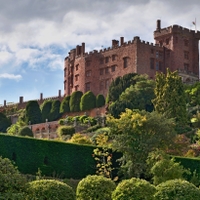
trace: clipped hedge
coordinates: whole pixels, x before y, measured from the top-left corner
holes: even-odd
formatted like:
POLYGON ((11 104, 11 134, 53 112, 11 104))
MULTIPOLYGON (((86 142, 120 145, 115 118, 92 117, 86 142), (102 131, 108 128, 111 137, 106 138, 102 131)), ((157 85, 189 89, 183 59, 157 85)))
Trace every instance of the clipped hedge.
POLYGON ((37 199, 44 200, 75 200, 75 195, 71 187, 65 183, 55 180, 37 180, 35 181, 29 182, 27 188, 27 192, 26 190, 27 195, 26 199, 29 200, 37 199))
POLYGON ((95 174, 95 162, 92 156, 95 147, 91 146, 75 144, 67 143, 58 141, 46 140, 42 140, 38 139, 21 137, 17 136, 11 136, 3 134, 0 134, 0 155, 5 158, 5 157, 14 160, 20 172, 24 174, 31 174, 35 175, 39 167, 42 172, 42 175, 51 176, 54 174, 59 175, 63 174, 63 178, 69 178, 80 179, 90 174, 95 174))
POLYGON ((18 135, 20 136, 24 136, 33 137, 34 136, 32 131, 29 127, 25 126, 27 127, 22 127, 19 131, 18 135))
POLYGON ((62 125, 64 126, 60 126, 57 131, 59 136, 61 137, 64 136, 68 135, 72 136, 75 132, 75 128, 72 126, 68 126, 62 125))

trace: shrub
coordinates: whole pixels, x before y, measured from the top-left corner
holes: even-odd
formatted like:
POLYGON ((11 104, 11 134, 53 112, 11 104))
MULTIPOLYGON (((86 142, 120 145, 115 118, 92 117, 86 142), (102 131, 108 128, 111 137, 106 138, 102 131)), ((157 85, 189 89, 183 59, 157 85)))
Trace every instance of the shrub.
POLYGON ((24 189, 25 188, 26 180, 24 176, 20 174, 18 170, 12 163, 8 158, 4 158, 0 157, 0 194, 7 198, 4 199, 9 199, 13 196, 20 196, 21 193, 24 189))
POLYGON ((26 136, 33 137, 34 136, 32 130, 28 127, 27 126, 22 128, 21 128, 18 133, 19 136, 26 136))
POLYGON ((153 196, 156 191, 155 187, 145 180, 144 180, 137 178, 130 178, 132 179, 124 180, 119 183, 115 190, 112 194, 112 200, 149 200, 153 200, 154 198, 153 196))
POLYGON ((115 183, 111 180, 102 176, 92 175, 90 175, 80 181, 77 187, 76 194, 77 200, 90 200, 88 199, 97 200, 111 200, 111 195, 115 188, 115 183))
POLYGON ((27 188, 27 200, 39 199, 42 200, 75 200, 75 196, 73 191, 71 187, 65 183, 55 180, 38 180, 30 182, 29 181, 27 188))
POLYGON ((92 141, 87 136, 80 133, 75 133, 69 141, 69 142, 77 144, 92 144, 92 141))
POLYGON ((105 105, 105 99, 103 95, 101 94, 100 94, 96 96, 96 106, 97 108, 101 107, 105 105))
POLYGON ((0 112, 0 132, 4 132, 5 133, 7 128, 12 125, 11 120, 6 117, 6 115, 4 115, 4 114, 0 112))
POLYGON ((52 121, 56 120, 61 116, 60 113, 60 104, 61 104, 59 100, 54 100, 52 103, 52 107, 50 112, 49 119, 47 120, 52 121))
POLYGON ((47 101, 44 101, 41 107, 42 121, 42 122, 46 122, 46 119, 50 119, 50 114, 52 107, 52 102, 54 101, 50 100, 45 100, 47 101))
POLYGON ((89 91, 85 93, 81 98, 80 107, 81 111, 90 110, 96 107, 96 98, 94 94, 92 93, 94 92, 89 91))
POLYGON ((60 137, 67 135, 71 135, 72 136, 75 132, 75 128, 72 126, 60 126, 59 128, 58 126, 57 132, 60 137))
POLYGON ((101 126, 97 124, 98 125, 95 125, 90 127, 85 131, 83 132, 93 132, 100 128, 101 128, 101 126))
POLYGON ((69 101, 70 111, 73 112, 79 112, 80 110, 80 104, 81 98, 83 94, 81 91, 76 91, 72 93, 71 96, 70 100, 69 101))
POLYGON ((184 180, 178 179, 174 179, 176 180, 171 180, 164 182, 160 184, 156 187, 157 192, 155 194, 155 200, 161 200, 165 199, 176 200, 192 200, 199 199, 200 193, 200 189, 195 186, 191 183, 188 182, 184 180))
POLYGON ((60 113, 63 113, 61 114, 68 112, 70 112, 69 102, 70 100, 70 96, 66 96, 62 101, 60 107, 60 113))

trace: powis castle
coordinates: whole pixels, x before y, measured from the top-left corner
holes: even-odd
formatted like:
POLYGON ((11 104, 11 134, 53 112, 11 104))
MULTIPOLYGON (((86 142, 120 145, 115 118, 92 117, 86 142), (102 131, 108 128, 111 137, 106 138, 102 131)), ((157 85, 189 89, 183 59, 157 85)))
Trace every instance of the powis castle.
POLYGON ((154 34, 155 44, 143 41, 138 36, 134 37, 132 41, 125 42, 123 37, 120 38, 120 42, 117 40, 112 40, 112 47, 98 51, 95 50, 86 54, 85 49, 85 43, 76 46, 76 48, 71 50, 65 59, 64 72, 64 96, 69 95, 75 91, 81 91, 84 93, 90 90, 96 95, 99 94, 106 96, 110 84, 112 80, 119 76, 122 76, 129 73, 147 74, 152 80, 155 76, 156 72, 161 72, 165 73, 167 68, 168 68, 172 71, 178 70, 179 74, 182 78, 183 82, 195 82, 199 80, 199 46, 200 32, 184 28, 178 25, 173 25, 166 28, 161 28, 161 20, 157 20, 157 25, 154 34))

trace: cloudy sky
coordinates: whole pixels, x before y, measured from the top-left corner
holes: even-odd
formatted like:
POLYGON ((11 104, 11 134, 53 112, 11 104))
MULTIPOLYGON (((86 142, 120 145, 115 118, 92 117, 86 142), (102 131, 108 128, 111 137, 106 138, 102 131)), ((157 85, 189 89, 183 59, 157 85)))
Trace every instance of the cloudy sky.
POLYGON ((153 32, 156 27, 156 20, 161 18, 161 26, 166 27, 173 24, 177 24, 190 29, 196 29, 192 23, 196 17, 197 25, 197 29, 200 29, 200 0, 106 0, 9 0, 0 0, 0 99, 0 105, 5 101, 18 103, 20 96, 24 96, 25 101, 35 99, 39 99, 41 92, 44 98, 58 95, 58 90, 61 90, 63 95, 63 67, 64 59, 68 54, 69 50, 84 42, 86 43, 86 51, 97 50, 111 46, 111 39, 118 39, 124 35, 125 41, 132 40, 134 36, 139 36, 143 40, 153 42, 153 32))

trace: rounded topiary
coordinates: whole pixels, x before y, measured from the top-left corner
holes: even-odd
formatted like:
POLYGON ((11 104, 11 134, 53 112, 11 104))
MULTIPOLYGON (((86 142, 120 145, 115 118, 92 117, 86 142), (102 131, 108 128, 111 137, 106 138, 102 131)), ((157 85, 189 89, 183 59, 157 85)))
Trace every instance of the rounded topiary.
POLYGON ((96 96, 96 106, 97 108, 101 107, 105 105, 105 99, 103 95, 101 94, 100 94, 96 96))
POLYGON ((145 180, 144 180, 137 178, 130 178, 132 179, 124 180, 119 183, 115 190, 112 194, 112 200, 149 200, 153 200, 154 198, 153 196, 156 191, 155 186, 154 186, 145 180))
POLYGON ((39 199, 42 200, 75 200, 75 195, 71 187, 65 183, 55 180, 38 180, 30 182, 27 185, 27 191, 26 189, 27 196, 27 200, 39 199))
POLYGON ((155 194, 155 200, 161 200, 165 199, 176 200, 192 200, 199 199, 200 195, 200 189, 198 188, 194 185, 184 180, 179 179, 175 179, 173 180, 169 180, 160 184, 156 187, 157 192, 155 194))
POLYGON ((96 107, 96 98, 94 94, 92 93, 94 92, 89 91, 87 92, 81 97, 80 106, 81 111, 84 111, 92 109, 96 107))
POLYGON ((26 136, 33 137, 34 136, 32 130, 28 127, 27 126, 22 128, 21 128, 18 133, 19 136, 26 136))
POLYGON ((97 200, 111 200, 111 195, 113 191, 115 188, 115 183, 111 180, 102 176, 92 175, 90 175, 80 181, 77 187, 76 194, 76 196, 77 200, 90 200, 88 199, 97 200))

